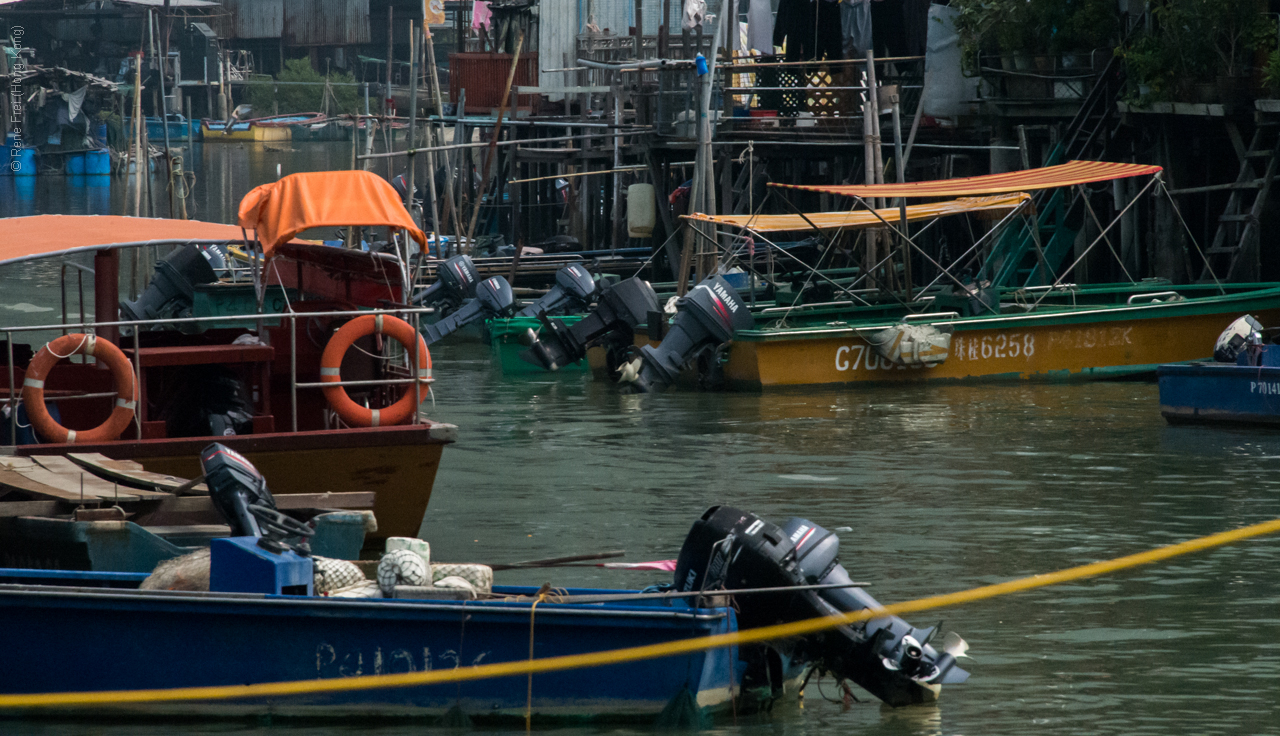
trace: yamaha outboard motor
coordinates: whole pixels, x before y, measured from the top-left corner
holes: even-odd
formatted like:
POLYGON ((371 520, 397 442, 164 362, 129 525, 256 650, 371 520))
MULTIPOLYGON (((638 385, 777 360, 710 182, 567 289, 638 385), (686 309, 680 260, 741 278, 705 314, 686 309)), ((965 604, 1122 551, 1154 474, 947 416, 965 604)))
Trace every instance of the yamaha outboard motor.
POLYGON ((1260 322, 1250 315, 1245 315, 1234 321, 1219 337, 1216 342, 1214 352, 1214 360, 1218 362, 1231 363, 1237 363, 1240 355, 1250 348, 1259 348, 1262 344, 1261 331, 1264 329, 1260 322))
POLYGON ((152 320, 190 317, 195 285, 217 282, 221 271, 227 268, 225 256, 215 245, 187 245, 178 249, 156 264, 152 281, 136 301, 122 301, 120 305, 121 317, 126 320, 152 320))
POLYGON ((638 391, 647 393, 667 386, 674 381, 685 366, 704 351, 711 350, 731 340, 738 330, 751 329, 754 325, 754 319, 734 288, 718 275, 705 280, 676 302, 677 315, 672 326, 659 347, 643 346, 639 357, 625 368, 619 382, 630 382, 638 391))
POLYGON ((415 294, 411 301, 416 304, 425 305, 438 304, 445 308, 456 308, 466 300, 475 296, 476 286, 481 279, 471 257, 459 254, 440 263, 437 268, 437 281, 431 286, 415 294))
POLYGON ((531 341, 531 346, 519 355, 525 361, 552 371, 582 359, 591 345, 600 344, 620 352, 631 347, 634 340, 634 328, 646 322, 650 313, 662 313, 657 297, 651 286, 635 276, 600 292, 596 309, 580 321, 569 328, 540 314, 544 329, 531 341))
POLYGON ((464 326, 477 320, 505 316, 514 309, 515 299, 511 286, 503 276, 497 275, 480 282, 475 288, 475 298, 463 304, 460 308, 434 324, 423 326, 424 339, 428 346, 434 343, 464 326))
POLYGON ((572 308, 583 309, 590 305, 591 297, 596 293, 596 283, 585 267, 575 264, 560 269, 556 275, 556 285, 543 296, 518 312, 516 316, 537 316, 542 313, 551 314, 572 308))
POLYGON ((311 554, 306 539, 315 534, 313 529, 279 511, 263 477, 246 458, 220 443, 212 443, 201 452, 201 463, 211 503, 230 526, 232 537, 258 537, 258 547, 277 553, 289 548, 302 555, 311 554), (303 540, 296 544, 285 544, 285 539, 298 536, 303 540))
MULTIPOLYGON (((694 524, 680 552, 675 573, 675 587, 682 592, 704 591, 722 594, 738 589, 843 584, 847 587, 741 596, 736 601, 740 629, 745 629, 882 607, 862 589, 852 585, 847 571, 837 560, 839 537, 809 521, 795 517, 779 527, 752 514, 726 506, 712 507, 694 524)), ((800 637, 790 657, 805 660, 841 679, 849 679, 893 707, 935 700, 942 684, 964 683, 969 674, 956 666, 956 657, 963 656, 968 646, 957 636, 949 635, 941 652, 929 645, 934 629, 917 629, 896 616, 883 616, 800 637)))

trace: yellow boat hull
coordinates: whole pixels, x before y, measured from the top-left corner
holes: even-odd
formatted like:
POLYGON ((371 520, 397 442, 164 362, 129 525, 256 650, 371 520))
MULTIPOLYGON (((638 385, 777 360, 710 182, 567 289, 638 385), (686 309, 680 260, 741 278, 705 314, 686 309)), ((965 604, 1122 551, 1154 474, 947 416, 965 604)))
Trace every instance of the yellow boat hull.
MULTIPOLYGON (((1057 315, 946 322, 955 328, 949 358, 935 367, 903 367, 882 357, 855 329, 782 331, 778 334, 733 342, 725 371, 726 378, 735 389, 799 385, 942 381, 1110 378, 1152 371, 1156 365, 1211 358, 1214 342, 1223 329, 1243 312, 1236 304, 1216 313, 1160 315, 1150 307, 1121 310, 1132 315, 1107 314, 1105 319, 1091 322, 1057 315)), ((1255 312, 1265 325, 1280 322, 1280 307, 1255 312)))
POLYGON ((267 127, 250 124, 247 129, 237 130, 233 129, 230 133, 224 133, 219 125, 211 128, 207 123, 203 123, 203 142, 267 142, 290 141, 292 137, 292 129, 286 126, 275 126, 267 127))

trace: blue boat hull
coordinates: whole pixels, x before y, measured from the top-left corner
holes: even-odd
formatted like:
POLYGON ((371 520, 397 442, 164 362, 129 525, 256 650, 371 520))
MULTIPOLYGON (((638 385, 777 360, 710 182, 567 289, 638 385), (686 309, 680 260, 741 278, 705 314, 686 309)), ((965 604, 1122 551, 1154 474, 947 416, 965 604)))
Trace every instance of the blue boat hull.
MULTIPOLYGON (((0 676, 0 693, 74 692, 223 685, 335 678, 453 668, 529 658, 532 618, 534 656, 541 658, 669 641, 736 631, 736 618, 731 608, 694 609, 660 603, 568 604, 541 603, 533 613, 529 603, 370 600, 122 590, 82 587, 0 585, 0 630, 22 633, 7 639, 0 676), (107 632, 84 639, 89 631, 107 632)), ((238 715, 248 713, 292 716, 429 717, 458 708, 473 720, 523 719, 527 703, 536 719, 656 718, 669 703, 692 697, 704 715, 728 708, 745 669, 735 647, 612 666, 534 675, 530 702, 526 676, 442 685, 240 700, 62 709, 56 713, 89 715, 122 714, 238 715)), ((494 592, 530 595, 533 589, 499 588, 494 592)), ((24 715, 48 715, 40 709, 24 715)))
POLYGON ((1280 367, 1260 366, 1244 366, 1222 363, 1192 363, 1160 366, 1157 373, 1159 386, 1161 414, 1171 423, 1202 422, 1280 425, 1280 367))

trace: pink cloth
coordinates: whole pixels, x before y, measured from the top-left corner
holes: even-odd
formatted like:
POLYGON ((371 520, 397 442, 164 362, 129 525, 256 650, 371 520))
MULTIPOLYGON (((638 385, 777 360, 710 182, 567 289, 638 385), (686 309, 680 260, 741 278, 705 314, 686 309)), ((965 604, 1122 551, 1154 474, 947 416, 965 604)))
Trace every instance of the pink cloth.
POLYGON ((605 568, 618 569, 643 570, 673 572, 676 568, 676 560, 667 560, 632 563, 602 563, 597 565, 605 568))
POLYGON ((473 0, 472 17, 472 28, 477 29, 482 27, 487 30, 491 27, 492 14, 488 3, 483 0, 473 0))

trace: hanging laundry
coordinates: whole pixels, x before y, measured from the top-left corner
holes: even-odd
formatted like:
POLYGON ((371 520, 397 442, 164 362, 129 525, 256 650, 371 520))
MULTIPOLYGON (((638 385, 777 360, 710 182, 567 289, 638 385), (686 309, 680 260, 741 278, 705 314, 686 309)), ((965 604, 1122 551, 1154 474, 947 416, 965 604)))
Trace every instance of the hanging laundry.
POLYGON ((87 92, 88 87, 87 85, 74 92, 65 92, 61 93, 63 99, 67 102, 69 122, 74 123, 77 117, 79 117, 87 92))
POLYGON ((871 0, 842 0, 840 5, 843 42, 842 48, 845 59, 855 59, 864 58, 867 51, 872 49, 873 38, 872 29, 871 0))
POLYGON ((839 5, 831 0, 781 0, 778 8, 773 37, 773 45, 786 47, 785 59, 789 61, 818 60, 825 58, 834 59, 842 58, 841 49, 842 44, 839 5))
POLYGON ((492 19, 492 13, 488 3, 483 0, 473 0, 472 17, 472 22, 471 27, 474 29, 484 28, 486 30, 490 30, 492 19))
POLYGON ((926 54, 928 29, 928 19, 932 0, 904 0, 903 5, 905 53, 909 56, 922 56, 926 54))
POLYGON ((751 0, 747 11, 748 21, 748 37, 747 48, 752 49, 764 54, 773 54, 774 19, 770 0, 751 0))
POLYGON ((683 27, 687 29, 693 29, 702 23, 706 15, 706 4, 705 0, 686 0, 684 7, 684 11, 682 23, 683 27))

